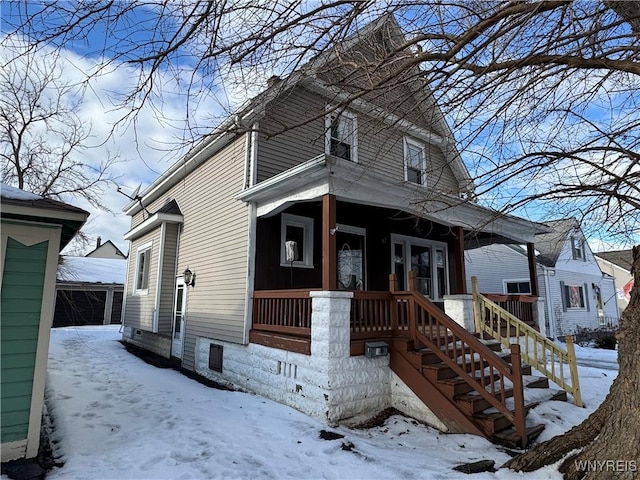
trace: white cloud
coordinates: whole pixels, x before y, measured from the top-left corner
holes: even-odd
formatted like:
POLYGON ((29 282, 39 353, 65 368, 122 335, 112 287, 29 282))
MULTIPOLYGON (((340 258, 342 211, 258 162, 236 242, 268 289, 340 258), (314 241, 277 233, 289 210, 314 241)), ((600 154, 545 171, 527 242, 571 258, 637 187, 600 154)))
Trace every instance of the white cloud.
MULTIPOLYGON (((77 153, 84 156, 83 161, 91 165, 98 165, 111 155, 117 155, 120 161, 114 165, 110 172, 117 177, 123 191, 130 194, 139 184, 144 189, 172 164, 179 160, 189 146, 189 142, 197 139, 187 127, 202 126, 213 128, 225 110, 211 95, 203 94, 199 103, 189 103, 181 90, 181 85, 169 75, 161 76, 162 86, 161 95, 157 93, 135 113, 134 117, 126 118, 132 111, 117 105, 121 98, 134 88, 139 77, 139 71, 127 64, 111 62, 106 69, 99 59, 84 58, 69 50, 62 49, 57 65, 62 71, 61 81, 78 84, 78 95, 82 95, 82 101, 76 113, 86 124, 91 126, 91 137, 88 143, 95 147, 77 153), (188 116, 186 108, 192 108, 188 116), (189 126, 184 119, 189 119, 189 126)), ((83 230, 92 240, 90 248, 98 235, 103 241, 112 240, 123 252, 129 248, 122 236, 130 227, 130 219, 121 211, 130 200, 114 187, 105 191, 101 201, 112 213, 98 210, 82 199, 68 197, 63 200, 90 212, 89 220, 83 230)), ((43 49, 37 53, 43 56, 53 55, 53 50, 43 49)))

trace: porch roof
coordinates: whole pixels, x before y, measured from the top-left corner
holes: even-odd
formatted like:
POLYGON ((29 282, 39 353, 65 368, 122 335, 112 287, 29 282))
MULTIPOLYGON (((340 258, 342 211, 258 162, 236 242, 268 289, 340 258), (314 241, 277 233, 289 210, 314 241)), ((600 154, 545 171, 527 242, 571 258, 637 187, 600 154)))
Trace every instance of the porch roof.
MULTIPOLYGON (((458 226, 470 231, 491 236, 492 243, 527 243, 535 241, 535 235, 549 231, 548 227, 517 217, 506 215, 474 203, 407 182, 395 180, 377 173, 365 166, 328 155, 321 155, 272 177, 237 194, 235 198, 247 202, 255 202, 257 209, 257 215, 267 217, 279 213, 294 203, 317 200, 326 194, 336 195, 336 200, 399 210, 448 226, 458 226)), ((479 246, 482 241, 478 239, 473 246, 479 246)))

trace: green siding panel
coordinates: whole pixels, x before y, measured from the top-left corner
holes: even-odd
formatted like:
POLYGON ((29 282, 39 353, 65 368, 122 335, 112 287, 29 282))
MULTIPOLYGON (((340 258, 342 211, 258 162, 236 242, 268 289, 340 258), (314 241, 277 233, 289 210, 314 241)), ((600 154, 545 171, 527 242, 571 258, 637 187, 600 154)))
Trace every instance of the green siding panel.
POLYGON ((1 433, 1 439, 2 443, 17 441, 26 439, 27 435, 24 429, 23 425, 9 426, 4 425, 4 414, 2 419, 3 423, 3 427, 1 433))
POLYGON ((32 381, 21 381, 19 382, 13 382, 11 387, 10 392, 4 392, 4 395, 8 398, 19 396, 31 395, 32 391, 32 381))
POLYGON ((48 240, 28 247, 9 237, 7 242, 0 300, 0 334, 2 340, 0 344, 0 407, 2 427, 0 437, 2 443, 15 441, 27 438, 36 354, 48 249, 48 240))
POLYGON ((21 352, 11 355, 7 355, 3 360, 2 368, 4 373, 5 369, 19 368, 24 367, 35 367, 35 357, 32 352, 21 352))
MULTIPOLYGON (((3 409, 2 414, 10 417, 10 421, 17 422, 14 424, 19 424, 22 420, 25 410, 27 413, 27 421, 28 419, 28 411, 31 401, 31 394, 27 395, 5 398, 3 401, 3 409)), ((3 421, 3 427, 5 424, 3 421)))

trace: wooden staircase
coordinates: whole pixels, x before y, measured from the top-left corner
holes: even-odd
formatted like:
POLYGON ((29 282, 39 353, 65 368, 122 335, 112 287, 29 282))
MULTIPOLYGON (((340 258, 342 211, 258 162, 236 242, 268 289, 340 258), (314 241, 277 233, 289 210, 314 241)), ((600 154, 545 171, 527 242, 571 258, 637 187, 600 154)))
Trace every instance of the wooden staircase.
POLYGON ((392 291, 395 307, 396 335, 390 345, 390 367, 442 421, 451 433, 470 433, 482 435, 494 442, 513 448, 523 448, 543 431, 544 425, 526 425, 526 413, 544 400, 566 400, 566 394, 563 390, 558 393, 547 391, 546 395, 541 395, 542 389, 548 389, 549 383, 545 377, 538 378, 531 376, 531 367, 522 363, 519 344, 511 345, 509 352, 503 352, 500 341, 480 339, 478 334, 470 333, 412 288, 412 283, 410 278, 410 290, 405 292, 392 291))

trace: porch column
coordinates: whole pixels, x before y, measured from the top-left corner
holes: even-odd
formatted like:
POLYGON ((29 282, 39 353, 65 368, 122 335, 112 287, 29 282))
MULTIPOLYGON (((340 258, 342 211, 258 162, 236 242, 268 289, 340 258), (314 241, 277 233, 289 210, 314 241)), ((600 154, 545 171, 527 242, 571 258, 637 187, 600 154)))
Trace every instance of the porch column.
POLYGON ((337 276, 336 265, 337 257, 335 227, 336 229, 336 199, 334 195, 329 194, 325 194, 322 198, 322 290, 337 290, 337 276))
POLYGON ((464 228, 459 226, 454 229, 456 237, 454 245, 454 268, 455 286, 453 294, 467 294, 466 283, 466 278, 464 254, 464 228))
POLYGON ((534 243, 527 243, 527 252, 529 272, 530 279, 531 293, 532 296, 539 296, 539 290, 538 290, 536 261, 534 243))

